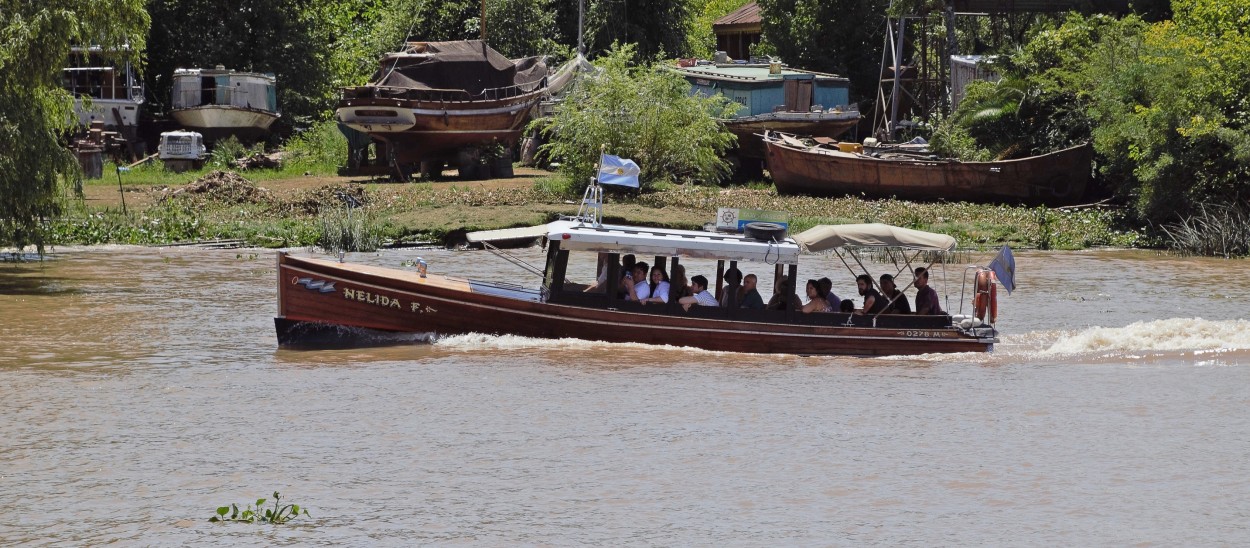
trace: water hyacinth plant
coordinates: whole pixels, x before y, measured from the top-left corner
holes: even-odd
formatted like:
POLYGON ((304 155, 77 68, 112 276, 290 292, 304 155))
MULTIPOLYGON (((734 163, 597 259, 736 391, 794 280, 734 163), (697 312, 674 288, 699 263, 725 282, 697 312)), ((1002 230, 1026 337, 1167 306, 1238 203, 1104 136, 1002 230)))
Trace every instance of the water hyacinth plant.
POLYGON ((217 508, 215 515, 208 520, 213 523, 230 521, 252 523, 268 523, 278 525, 283 524, 302 515, 312 518, 307 509, 295 504, 281 505, 279 492, 275 491, 273 495, 273 508, 262 508, 268 500, 263 498, 257 500, 254 506, 248 505, 246 509, 240 510, 237 504, 233 504, 217 508))

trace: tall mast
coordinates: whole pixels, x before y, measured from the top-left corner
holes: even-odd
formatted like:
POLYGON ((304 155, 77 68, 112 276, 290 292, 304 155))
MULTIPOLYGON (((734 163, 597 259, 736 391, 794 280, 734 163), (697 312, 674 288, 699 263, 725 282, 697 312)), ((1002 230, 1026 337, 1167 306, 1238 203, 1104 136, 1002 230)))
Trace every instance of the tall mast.
POLYGON ((481 5, 481 14, 480 23, 481 40, 485 43, 487 39, 486 14, 486 1, 482 0, 481 5))
POLYGON ((579 55, 584 55, 585 53, 583 43, 583 28, 584 6, 584 0, 579 0, 578 5, 579 10, 578 19, 578 46, 577 50, 579 55))

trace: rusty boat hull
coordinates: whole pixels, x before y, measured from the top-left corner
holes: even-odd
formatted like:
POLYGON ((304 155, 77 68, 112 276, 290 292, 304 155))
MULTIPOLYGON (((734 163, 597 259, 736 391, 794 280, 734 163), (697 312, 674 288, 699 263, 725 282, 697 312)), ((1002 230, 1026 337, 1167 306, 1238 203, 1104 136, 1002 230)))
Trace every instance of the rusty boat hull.
POLYGON ((779 193, 819 196, 863 195, 914 200, 939 200, 1042 205, 1070 205, 1080 203, 1085 197, 1092 171, 1092 147, 1085 144, 1043 155, 1015 160, 984 162, 965 162, 914 155, 883 155, 879 157, 807 144, 792 137, 773 135, 765 137, 767 167, 779 193))

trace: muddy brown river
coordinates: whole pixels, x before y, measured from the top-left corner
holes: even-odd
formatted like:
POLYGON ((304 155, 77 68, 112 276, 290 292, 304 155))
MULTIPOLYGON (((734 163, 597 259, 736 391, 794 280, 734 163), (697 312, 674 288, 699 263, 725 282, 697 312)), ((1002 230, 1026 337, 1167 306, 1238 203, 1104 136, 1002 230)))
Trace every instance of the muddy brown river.
MULTIPOLYGON (((1000 299, 1002 341, 991 355, 933 355, 874 359, 725 354, 677 348, 484 336, 454 336, 437 342, 352 350, 296 351, 276 349, 273 251, 106 247, 57 250, 44 262, 0 266, 0 544, 71 545, 412 545, 438 543, 481 545, 1191 546, 1242 545, 1250 541, 1250 328, 1244 261, 1172 258, 1145 251, 1018 252, 1019 290, 1000 299), (216 507, 266 497, 275 490, 312 513, 283 527, 208 523, 216 507)), ((394 267, 422 255, 433 272, 534 283, 527 274, 482 252, 398 250, 349 258, 394 267)), ((852 278, 835 259, 817 258, 800 267, 800 279, 830 275, 839 295, 852 293, 852 278)), ((956 288, 957 268, 934 284, 956 288)), ((707 263, 690 262, 690 274, 713 272, 707 263)), ((520 254, 541 265, 537 249, 520 254)))

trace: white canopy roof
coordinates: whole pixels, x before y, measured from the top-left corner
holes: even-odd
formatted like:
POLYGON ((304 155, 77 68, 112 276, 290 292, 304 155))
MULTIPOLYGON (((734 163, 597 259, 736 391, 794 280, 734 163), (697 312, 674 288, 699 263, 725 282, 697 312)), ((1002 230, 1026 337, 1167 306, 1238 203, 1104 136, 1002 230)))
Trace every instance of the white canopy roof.
POLYGON ((549 240, 561 243, 562 249, 611 253, 630 253, 642 255, 667 256, 790 264, 798 262, 799 247, 791 237, 776 243, 757 240, 734 234, 722 234, 710 232, 612 225, 595 226, 577 221, 556 221, 547 225, 549 240))
POLYGON ((898 227, 879 223, 865 224, 819 225, 795 236, 794 240, 807 252, 817 252, 847 246, 880 247, 893 247, 917 250, 949 252, 955 250, 958 242, 951 236, 898 227))

